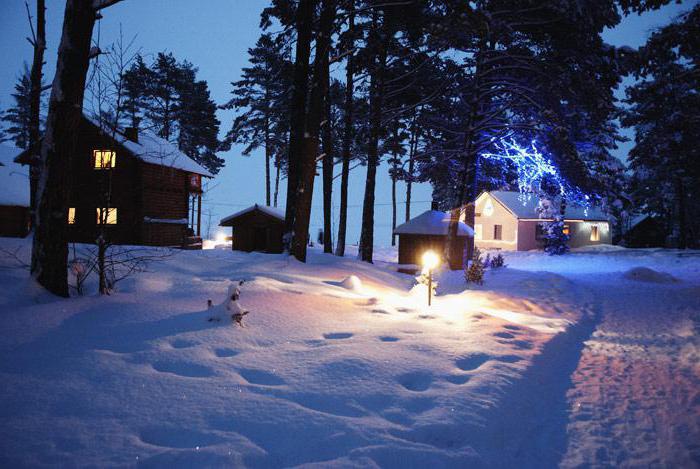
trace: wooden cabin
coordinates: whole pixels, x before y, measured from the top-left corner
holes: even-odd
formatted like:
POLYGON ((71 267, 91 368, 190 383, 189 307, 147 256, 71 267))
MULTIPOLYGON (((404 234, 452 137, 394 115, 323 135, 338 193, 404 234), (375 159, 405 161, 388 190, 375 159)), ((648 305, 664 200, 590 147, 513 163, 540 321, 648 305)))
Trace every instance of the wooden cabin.
MULTIPOLYGON (((544 248, 544 222, 552 220, 540 218, 537 209, 539 199, 535 196, 509 191, 488 191, 479 195, 473 205, 474 221, 474 238, 476 246, 481 249, 513 250, 524 251, 544 248)), ((593 207, 587 209, 577 206, 567 206, 564 216, 564 230, 569 236, 569 246, 573 248, 601 244, 611 244, 612 239, 611 231, 607 217, 600 209, 593 207)))
MULTIPOLYGON (((108 241, 117 244, 166 246, 194 249, 201 248, 201 220, 202 178, 212 178, 212 174, 183 153, 174 145, 151 132, 129 128, 122 130, 104 130, 99 124, 85 116, 80 122, 78 150, 72 160, 71 185, 67 217, 69 240, 73 242, 93 243, 103 227, 108 241)), ((26 151, 18 157, 18 162, 28 163, 28 156, 26 151)))
MULTIPOLYGON (((432 250, 439 255, 443 254, 446 248, 450 218, 449 213, 431 209, 395 228, 394 233, 398 236, 399 250, 399 257, 398 261, 401 266, 400 271, 408 273, 413 273, 420 269, 422 255, 428 250, 432 250)), ((462 269, 464 260, 471 258, 473 246, 473 230, 463 222, 458 222, 457 235, 453 242, 454 244, 451 248, 451 252, 457 253, 462 252, 464 257, 453 256, 449 267, 453 270, 462 269)))
POLYGON ((23 150, 0 144, 0 236, 11 237, 25 237, 30 232, 30 218, 29 171, 12 160, 23 150))
POLYGON ((220 221, 220 226, 232 227, 232 250, 249 252, 254 251, 270 253, 281 253, 283 249, 283 238, 285 219, 284 214, 275 208, 256 204, 243 210, 226 217, 220 221))

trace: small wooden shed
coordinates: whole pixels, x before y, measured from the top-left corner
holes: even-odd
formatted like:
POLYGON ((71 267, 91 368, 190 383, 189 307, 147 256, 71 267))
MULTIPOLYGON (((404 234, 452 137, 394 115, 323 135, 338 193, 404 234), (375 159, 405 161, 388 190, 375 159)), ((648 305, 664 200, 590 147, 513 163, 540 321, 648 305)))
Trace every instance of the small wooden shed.
POLYGON ((233 214, 221 220, 219 226, 232 227, 232 249, 247 252, 256 251, 270 253, 281 253, 283 249, 283 238, 285 218, 283 213, 277 209, 267 206, 256 204, 243 210, 233 214))
MULTIPOLYGON (((423 253, 428 250, 433 250, 441 256, 445 251, 451 214, 437 210, 429 210, 397 227, 394 232, 399 238, 399 264, 403 266, 412 265, 420 266, 423 253)), ((457 236, 453 242, 452 252, 463 252, 466 258, 471 258, 473 246, 473 229, 462 222, 458 222, 457 236)), ((463 269, 463 259, 456 258, 451 260, 450 268, 454 270, 463 269)), ((402 271, 416 270, 405 266, 402 271)))
POLYGON ((12 161, 21 150, 9 146, 1 145, 0 150, 0 236, 15 237, 25 237, 30 231, 30 213, 29 209, 30 201, 29 176, 28 171, 12 161))

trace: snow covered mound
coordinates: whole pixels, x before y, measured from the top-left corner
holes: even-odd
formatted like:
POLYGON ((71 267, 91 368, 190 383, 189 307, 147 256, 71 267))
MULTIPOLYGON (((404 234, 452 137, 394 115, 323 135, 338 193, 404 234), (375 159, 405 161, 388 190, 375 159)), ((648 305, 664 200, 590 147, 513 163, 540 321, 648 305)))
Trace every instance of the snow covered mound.
POLYGON ((357 292, 362 290, 362 281, 358 277, 354 275, 350 275, 342 280, 339 285, 340 286, 345 289, 357 292))
POLYGON ((625 272, 623 276, 627 279, 644 282, 655 283, 673 283, 678 282, 678 279, 667 273, 659 272, 647 267, 635 267, 625 272))

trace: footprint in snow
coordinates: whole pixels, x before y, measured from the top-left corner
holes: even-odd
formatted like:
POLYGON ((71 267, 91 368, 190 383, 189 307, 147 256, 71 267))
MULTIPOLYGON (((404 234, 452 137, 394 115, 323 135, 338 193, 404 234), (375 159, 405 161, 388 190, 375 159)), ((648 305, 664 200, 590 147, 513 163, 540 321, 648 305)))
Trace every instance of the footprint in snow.
POLYGON ((374 309, 370 311, 375 314, 383 314, 387 315, 391 314, 387 311, 382 309, 374 309))
POLYGON ((481 353, 476 353, 474 354, 468 355, 461 358, 457 359, 455 363, 458 368, 464 371, 469 371, 474 370, 478 368, 492 358, 491 356, 481 353))
POLYGON ((507 332, 498 332, 493 334, 496 338, 497 337, 505 339, 511 339, 516 337, 512 334, 507 332))
POLYGON ((465 375, 449 375, 444 378, 449 382, 457 385, 461 385, 464 384, 470 380, 471 376, 469 375, 463 374, 465 375))
POLYGON ((328 340, 332 340, 345 339, 352 337, 353 335, 352 333, 344 332, 338 332, 336 333, 329 333, 323 334, 323 337, 328 340))
POLYGON ((237 372, 249 383, 252 384, 270 386, 279 386, 285 384, 285 381, 280 377, 275 374, 263 370, 253 369, 242 369, 237 372))
POLYGON ((518 326, 512 325, 504 325, 503 327, 506 329, 513 331, 519 331, 522 329, 518 326))
POLYGON ((189 340, 183 339, 175 339, 169 344, 174 348, 179 349, 193 347, 191 346, 197 345, 197 343, 189 340))
POLYGON ((215 355, 220 358, 226 358, 235 356, 239 354, 240 352, 234 349, 228 348, 218 348, 214 350, 215 355))
POLYGON ((380 336, 379 339, 380 341, 385 342, 395 342, 399 341, 399 338, 391 336, 380 336))
POLYGON ((429 372, 419 371, 411 372, 398 376, 397 380, 399 384, 408 390, 416 392, 422 392, 427 390, 433 382, 433 377, 429 372))

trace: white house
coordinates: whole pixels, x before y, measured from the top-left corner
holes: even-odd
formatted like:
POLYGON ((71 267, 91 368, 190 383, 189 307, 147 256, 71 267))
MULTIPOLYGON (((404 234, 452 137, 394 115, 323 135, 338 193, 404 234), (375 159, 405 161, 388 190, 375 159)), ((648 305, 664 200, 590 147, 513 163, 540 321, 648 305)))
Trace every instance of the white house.
MULTIPOLYGON (((496 249, 525 251, 543 248, 543 222, 552 220, 539 218, 537 208, 539 200, 535 195, 523 195, 518 192, 498 191, 482 192, 476 200, 474 206, 474 241, 476 246, 483 249, 496 249)), ((576 247, 611 243, 611 232, 607 216, 597 208, 593 207, 587 209, 577 206, 568 206, 565 212, 564 230, 570 237, 569 247, 576 247)))

